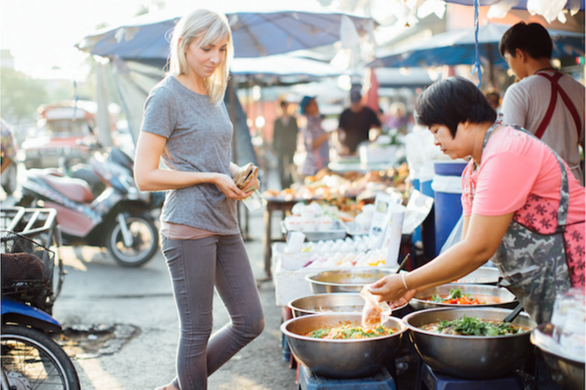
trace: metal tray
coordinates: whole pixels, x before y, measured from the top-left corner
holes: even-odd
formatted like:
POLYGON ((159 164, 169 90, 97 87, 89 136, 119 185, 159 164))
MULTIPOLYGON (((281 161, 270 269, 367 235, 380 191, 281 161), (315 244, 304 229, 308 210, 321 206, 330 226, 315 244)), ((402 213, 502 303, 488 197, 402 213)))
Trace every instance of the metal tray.
MULTIPOLYGON (((340 222, 334 220, 333 225, 339 229, 324 231, 301 232, 305 235, 307 241, 321 241, 343 239, 347 236, 347 232, 346 228, 342 226, 340 222)), ((284 235, 289 233, 285 226, 284 221, 281 221, 281 229, 284 235)))

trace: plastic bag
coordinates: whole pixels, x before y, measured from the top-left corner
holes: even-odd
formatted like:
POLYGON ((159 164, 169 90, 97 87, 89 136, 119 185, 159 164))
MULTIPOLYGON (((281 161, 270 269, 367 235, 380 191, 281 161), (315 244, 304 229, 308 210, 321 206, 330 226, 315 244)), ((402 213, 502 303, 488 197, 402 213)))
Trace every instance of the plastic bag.
POLYGON ((369 291, 370 285, 365 285, 359 294, 365 301, 365 305, 362 312, 362 318, 361 325, 364 330, 371 330, 377 327, 387 320, 391 313, 391 309, 386 302, 378 303, 378 298, 369 291))

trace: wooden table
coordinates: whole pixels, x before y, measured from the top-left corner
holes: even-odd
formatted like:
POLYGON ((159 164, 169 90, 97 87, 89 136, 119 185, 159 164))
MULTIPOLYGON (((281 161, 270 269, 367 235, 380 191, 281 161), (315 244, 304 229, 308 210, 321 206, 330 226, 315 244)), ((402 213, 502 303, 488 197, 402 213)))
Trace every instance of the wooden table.
POLYGON ((265 237, 264 241, 265 247, 265 272, 268 278, 272 276, 271 275, 272 242, 279 241, 285 241, 284 237, 274 240, 271 235, 272 221, 272 213, 275 211, 281 211, 284 213, 291 211, 294 205, 300 201, 298 200, 267 200, 264 216, 265 224, 265 237))

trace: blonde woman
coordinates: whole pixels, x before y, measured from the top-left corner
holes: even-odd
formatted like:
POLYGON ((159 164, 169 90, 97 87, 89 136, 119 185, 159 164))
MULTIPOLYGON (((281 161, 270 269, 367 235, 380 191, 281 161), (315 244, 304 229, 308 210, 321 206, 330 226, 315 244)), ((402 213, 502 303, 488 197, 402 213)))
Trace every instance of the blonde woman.
POLYGON ((229 64, 233 56, 233 46, 230 28, 225 16, 206 10, 198 10, 180 20, 174 30, 171 44, 170 73, 150 93, 145 105, 142 127, 137 145, 135 175, 139 189, 147 191, 168 191, 161 217, 161 243, 171 276, 180 322, 180 336, 177 355, 177 377, 169 384, 156 390, 187 390, 207 388, 207 378, 242 348, 260 334, 264 327, 264 317, 255 281, 237 223, 235 202, 247 197, 246 193, 259 185, 256 176, 244 190, 239 189, 232 178, 240 168, 230 162, 230 146, 233 130, 223 99, 228 79, 229 64), (214 286, 231 316, 231 321, 212 335, 212 319, 214 286), (159 161, 161 157, 169 169, 159 169, 159 161))

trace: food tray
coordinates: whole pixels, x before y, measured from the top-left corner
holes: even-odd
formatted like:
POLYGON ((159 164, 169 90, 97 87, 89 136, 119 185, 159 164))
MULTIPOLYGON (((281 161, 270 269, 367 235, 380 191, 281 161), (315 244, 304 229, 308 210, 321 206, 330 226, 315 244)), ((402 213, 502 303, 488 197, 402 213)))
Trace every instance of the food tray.
MULTIPOLYGON (((321 241, 343 239, 347 236, 347 230, 341 222, 337 221, 333 221, 332 224, 335 229, 324 231, 316 231, 306 232, 302 231, 306 238, 306 241, 321 241)), ((286 229, 284 221, 281 221, 281 229, 284 235, 290 232, 286 229)))

